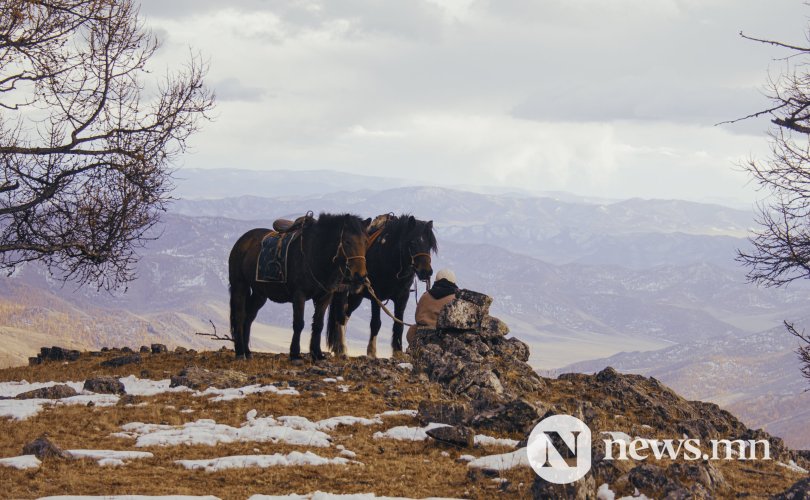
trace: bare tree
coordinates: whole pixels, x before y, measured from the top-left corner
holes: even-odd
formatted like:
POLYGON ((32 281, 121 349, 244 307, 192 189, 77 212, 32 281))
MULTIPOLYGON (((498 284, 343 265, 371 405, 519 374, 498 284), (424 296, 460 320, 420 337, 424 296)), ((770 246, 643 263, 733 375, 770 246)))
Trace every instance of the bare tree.
MULTIPOLYGON (((738 251, 737 260, 748 266, 748 281, 766 286, 784 286, 797 279, 810 277, 810 72, 808 68, 810 47, 789 44, 778 41, 751 37, 740 32, 741 37, 760 43, 772 45, 787 50, 787 55, 780 60, 785 68, 778 76, 769 78, 768 95, 772 103, 769 108, 739 119, 770 115, 773 126, 770 132, 770 155, 764 162, 752 158, 744 166, 761 189, 771 195, 759 205, 757 212, 758 229, 754 231, 750 240, 754 248, 750 251, 738 251)), ((803 365, 802 374, 810 380, 810 337, 797 331, 791 323, 785 322, 786 329, 801 342, 796 352, 803 365)), ((810 43, 810 31, 807 38, 810 43)))
POLYGON ((149 73, 146 64, 158 48, 158 41, 144 26, 131 0, 3 0, 0 4, 0 267, 10 270, 26 261, 41 261, 65 279, 112 289, 133 280, 138 247, 149 238, 147 231, 157 223, 166 206, 171 188, 171 164, 186 147, 186 141, 213 106, 213 94, 204 87, 205 66, 193 55, 182 70, 159 81, 145 80, 149 73))

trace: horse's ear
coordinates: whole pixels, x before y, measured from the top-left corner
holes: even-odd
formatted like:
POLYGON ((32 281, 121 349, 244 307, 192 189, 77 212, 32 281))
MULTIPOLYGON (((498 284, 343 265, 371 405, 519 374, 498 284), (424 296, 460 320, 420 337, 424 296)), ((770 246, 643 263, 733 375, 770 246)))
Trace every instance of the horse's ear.
POLYGON ((427 224, 427 226, 428 230, 432 231, 433 227, 433 222, 431 219, 427 224))
POLYGON ((368 218, 363 221, 364 229, 364 230, 368 230, 372 222, 372 218, 368 218))
POLYGON ((413 229, 416 225, 416 221, 415 217, 411 215, 410 217, 409 215, 407 226, 408 230, 409 230, 413 229))

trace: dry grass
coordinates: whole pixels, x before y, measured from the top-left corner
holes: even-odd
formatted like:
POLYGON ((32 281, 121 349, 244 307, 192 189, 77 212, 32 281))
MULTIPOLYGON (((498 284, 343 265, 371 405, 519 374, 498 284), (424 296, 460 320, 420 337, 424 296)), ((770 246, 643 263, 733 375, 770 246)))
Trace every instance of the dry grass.
MULTIPOLYGON (((285 467, 234 469, 213 473, 189 471, 173 462, 179 459, 202 459, 244 454, 266 454, 305 451, 306 447, 266 443, 240 443, 209 446, 148 447, 141 450, 153 452, 155 458, 134 460, 124 467, 99 467, 94 460, 46 460, 38 471, 20 471, 0 466, 1 497, 24 498, 61 494, 172 494, 215 495, 224 499, 244 499, 253 494, 309 493, 318 490, 336 493, 374 492, 379 495, 416 497, 437 496, 476 498, 528 498, 535 474, 526 467, 502 473, 510 483, 504 490, 487 476, 471 477, 466 464, 455 461, 460 454, 480 456, 512 450, 494 448, 467 450, 454 449, 432 442, 408 442, 372 439, 373 432, 398 425, 418 425, 415 419, 400 416, 385 419, 385 425, 340 427, 329 432, 334 441, 357 453, 357 459, 366 465, 285 467)), ((100 362, 122 353, 109 353, 96 357, 84 354, 77 363, 52 362, 33 367, 18 367, 0 370, 0 381, 80 381, 96 375, 134 376, 162 380, 191 365, 212 369, 224 368, 241 370, 262 383, 302 380, 312 383, 312 390, 301 390, 301 396, 283 396, 266 393, 226 402, 215 402, 183 392, 139 398, 148 405, 101 407, 51 406, 26 421, 3 421, 0 436, 0 457, 21 455, 22 446, 47 431, 54 442, 64 448, 135 450, 133 440, 109 437, 125 423, 136 421, 177 425, 207 417, 232 426, 240 426, 249 410, 256 409, 260 416, 300 415, 315 420, 341 415, 369 417, 389 409, 416 409, 420 400, 442 397, 441 388, 431 383, 402 382, 397 388, 403 394, 392 398, 378 394, 391 388, 376 380, 347 381, 355 390, 340 392, 334 384, 322 383, 323 376, 306 374, 306 367, 292 366, 285 355, 259 354, 250 362, 234 362, 230 350, 202 353, 143 355, 143 362, 116 368, 99 367, 100 362)), ((721 492, 726 497, 744 491, 752 498, 764 498, 787 487, 802 476, 769 462, 743 463, 734 462, 718 464, 731 488, 721 492)), ((600 398, 578 382, 548 380, 549 390, 537 398, 561 408, 575 408, 584 400, 600 398)), ((606 429, 622 429, 630 433, 646 422, 644 412, 619 417, 597 409, 599 427, 606 429)), ((347 374, 352 366, 365 361, 356 358, 329 362, 347 374)), ((337 457, 338 451, 334 448, 308 448, 323 457, 337 457)))

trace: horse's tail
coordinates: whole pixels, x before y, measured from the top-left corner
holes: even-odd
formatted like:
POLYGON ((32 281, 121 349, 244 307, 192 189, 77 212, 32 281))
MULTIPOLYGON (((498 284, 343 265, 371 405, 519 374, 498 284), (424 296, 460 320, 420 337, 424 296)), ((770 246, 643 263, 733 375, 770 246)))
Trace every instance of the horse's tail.
POLYGON ((327 325, 327 342, 329 347, 332 352, 338 352, 342 349, 343 341, 341 333, 341 327, 346 321, 346 308, 348 296, 347 292, 338 292, 333 294, 332 300, 329 306, 327 325))

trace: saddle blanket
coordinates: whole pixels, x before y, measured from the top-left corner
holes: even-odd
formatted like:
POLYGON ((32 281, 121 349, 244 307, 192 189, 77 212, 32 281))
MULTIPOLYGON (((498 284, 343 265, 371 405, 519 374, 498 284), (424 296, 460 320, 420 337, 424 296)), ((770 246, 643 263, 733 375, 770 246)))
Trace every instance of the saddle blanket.
POLYGON ((299 234, 297 232, 289 233, 279 233, 275 231, 271 231, 262 239, 261 247, 257 261, 256 281, 261 282, 286 283, 287 279, 287 258, 291 244, 299 234))

